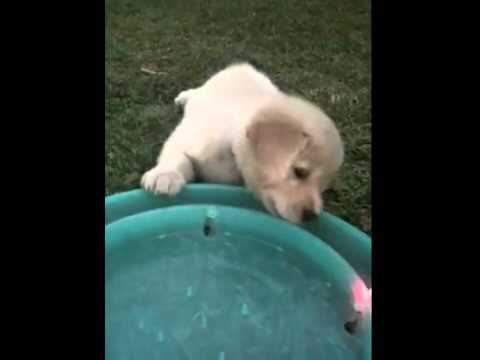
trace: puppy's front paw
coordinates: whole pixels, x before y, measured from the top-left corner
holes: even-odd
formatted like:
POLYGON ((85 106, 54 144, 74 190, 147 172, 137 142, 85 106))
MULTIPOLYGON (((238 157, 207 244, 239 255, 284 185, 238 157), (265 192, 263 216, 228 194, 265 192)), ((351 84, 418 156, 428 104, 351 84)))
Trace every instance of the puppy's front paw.
POLYGON ((186 183, 184 177, 180 174, 174 171, 164 171, 154 168, 144 174, 141 181, 142 187, 146 190, 158 195, 159 194, 166 194, 170 196, 176 195, 183 187, 186 183))

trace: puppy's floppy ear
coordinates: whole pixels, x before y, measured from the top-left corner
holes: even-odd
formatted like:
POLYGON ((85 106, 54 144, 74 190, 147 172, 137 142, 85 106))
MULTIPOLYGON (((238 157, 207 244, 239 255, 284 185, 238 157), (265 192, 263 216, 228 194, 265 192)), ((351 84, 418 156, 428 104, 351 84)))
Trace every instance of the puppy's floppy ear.
POLYGON ((306 147, 309 141, 309 136, 303 132, 299 125, 289 119, 285 119, 280 117, 274 118, 265 118, 254 120, 247 130, 246 135, 249 141, 252 146, 254 155, 260 165, 265 168, 265 172, 270 174, 278 179, 285 175, 298 153, 306 147))

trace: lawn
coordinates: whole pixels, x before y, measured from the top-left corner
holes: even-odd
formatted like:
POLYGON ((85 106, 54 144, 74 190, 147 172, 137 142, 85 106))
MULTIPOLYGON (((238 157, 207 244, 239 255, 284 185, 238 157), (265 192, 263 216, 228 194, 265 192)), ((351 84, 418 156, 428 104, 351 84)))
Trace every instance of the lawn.
POLYGON ((246 60, 259 64, 283 90, 297 93, 318 104, 336 121, 346 144, 346 161, 341 174, 333 189, 325 195, 326 209, 370 233, 371 223, 371 145, 370 64, 371 52, 370 29, 370 0, 202 0, 106 0, 106 70, 105 93, 106 98, 105 173, 106 180, 105 195, 138 187, 141 174, 153 165, 162 144, 179 119, 180 113, 173 105, 173 100, 179 91, 199 85, 210 75, 233 61, 246 60), (139 71, 144 66, 156 74, 146 74, 139 71))

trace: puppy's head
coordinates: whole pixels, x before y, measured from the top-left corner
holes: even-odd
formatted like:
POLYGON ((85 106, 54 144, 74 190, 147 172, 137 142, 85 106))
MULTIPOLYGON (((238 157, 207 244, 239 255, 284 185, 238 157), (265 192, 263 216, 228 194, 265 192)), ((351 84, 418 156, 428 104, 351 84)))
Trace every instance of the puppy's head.
POLYGON ((270 102, 254 114, 247 127, 239 157, 239 167, 243 174, 246 185, 255 192, 270 212, 295 223, 299 223, 319 214, 323 206, 322 192, 327 189, 331 181, 343 162, 343 145, 339 134, 333 123, 320 109, 301 99, 284 96, 270 102))

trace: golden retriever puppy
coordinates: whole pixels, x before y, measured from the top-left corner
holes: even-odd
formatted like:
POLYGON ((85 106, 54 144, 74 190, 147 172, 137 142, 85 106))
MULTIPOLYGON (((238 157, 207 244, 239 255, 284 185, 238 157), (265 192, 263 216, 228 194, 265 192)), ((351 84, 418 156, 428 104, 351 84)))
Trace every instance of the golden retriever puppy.
POLYGON ((305 221, 319 214, 323 205, 322 196, 342 164, 344 155, 343 144, 338 131, 331 119, 318 107, 298 97, 288 95, 279 90, 267 76, 246 63, 232 65, 214 75, 200 87, 182 91, 175 100, 176 104, 184 107, 184 117, 164 144, 156 166, 143 175, 141 183, 145 190, 158 194, 176 195, 186 183, 199 179, 206 182, 233 184, 244 184, 261 200, 268 211, 294 223, 305 221))

